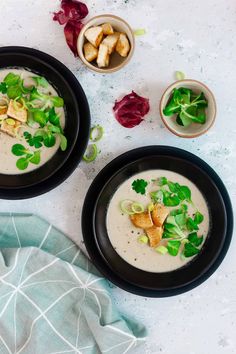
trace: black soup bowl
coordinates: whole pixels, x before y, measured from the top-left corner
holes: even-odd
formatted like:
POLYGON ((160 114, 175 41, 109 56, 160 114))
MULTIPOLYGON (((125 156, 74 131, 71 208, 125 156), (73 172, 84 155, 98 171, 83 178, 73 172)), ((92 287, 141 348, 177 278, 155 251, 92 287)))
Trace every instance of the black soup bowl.
MULTIPOLYGON (((78 138, 82 134, 83 143, 77 153, 77 163, 81 159, 86 148, 88 139, 90 122, 90 116, 86 97, 81 86, 75 77, 66 66, 51 56, 35 49, 23 47, 2 47, 0 50, 0 69, 11 69, 15 68, 24 69, 32 72, 38 75, 45 77, 63 99, 65 112, 65 127, 64 131, 67 138, 68 144, 67 148, 64 152, 59 149, 51 159, 43 165, 33 171, 17 175, 12 175, 0 174, 0 197, 12 199, 24 198, 24 194, 22 191, 44 182, 52 176, 65 165, 74 148, 78 138), (81 125, 81 113, 86 105, 86 116, 83 116, 84 123, 81 125), (14 188, 15 194, 11 192, 14 188), (7 191, 10 191, 9 197, 7 191)), ((37 195, 46 192, 47 188, 45 183, 45 188, 41 188, 37 195)), ((57 185, 63 181, 66 177, 61 176, 59 181, 57 181, 57 185)), ((30 193, 26 193, 26 197, 30 197, 30 193)), ((74 163, 74 168, 77 166, 74 163)))
POLYGON ((87 194, 84 204, 82 216, 82 228, 85 245, 92 260, 99 270, 113 283, 130 292, 143 296, 160 297, 176 295, 192 289, 207 279, 217 268, 222 261, 228 249, 232 235, 233 225, 233 217, 231 203, 226 188, 214 170, 202 160, 196 156, 184 150, 166 146, 149 146, 130 151, 118 157, 105 167, 94 180, 87 194), (106 216, 110 201, 116 190, 124 181, 140 172, 159 169, 173 171, 186 177, 197 186, 207 202, 210 218, 210 226, 208 234, 200 253, 182 267, 173 271, 156 273, 144 271, 129 264, 117 254, 109 239, 106 224, 106 216))

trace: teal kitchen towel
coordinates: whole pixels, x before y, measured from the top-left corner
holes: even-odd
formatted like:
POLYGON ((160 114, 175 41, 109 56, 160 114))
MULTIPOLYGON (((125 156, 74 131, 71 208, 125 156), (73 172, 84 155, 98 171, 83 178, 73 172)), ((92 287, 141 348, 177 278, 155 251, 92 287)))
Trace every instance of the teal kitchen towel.
POLYGON ((121 316, 111 301, 109 283, 100 276, 94 267, 75 244, 61 232, 44 220, 34 215, 14 214, 0 214, 0 354, 48 354, 71 353, 94 354, 99 353, 118 354, 130 352, 138 344, 144 341, 146 332, 143 326, 131 319, 121 316))

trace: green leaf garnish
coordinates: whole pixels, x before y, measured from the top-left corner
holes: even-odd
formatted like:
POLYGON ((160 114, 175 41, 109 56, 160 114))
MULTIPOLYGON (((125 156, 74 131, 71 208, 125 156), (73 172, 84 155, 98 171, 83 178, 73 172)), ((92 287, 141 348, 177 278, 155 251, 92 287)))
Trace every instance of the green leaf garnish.
POLYGON ((30 146, 35 146, 33 147, 38 148, 42 147, 42 145, 43 137, 40 135, 33 136, 28 132, 24 132, 24 134, 23 134, 27 142, 30 146))
POLYGON ((40 127, 44 127, 47 123, 48 119, 46 113, 38 109, 33 112, 33 117, 34 121, 40 125, 40 127))
POLYGON ((9 73, 8 73, 4 79, 4 83, 5 82, 7 86, 14 86, 18 84, 20 80, 20 75, 15 74, 11 72, 9 73))
POLYGON ((182 87, 173 90, 169 100, 163 110, 163 114, 167 116, 171 116, 177 113, 176 122, 179 124, 186 127, 190 125, 193 122, 203 124, 206 122, 206 118, 205 109, 208 105, 208 103, 203 93, 201 93, 198 95, 194 94, 192 90, 182 87))
POLYGON ((56 138, 55 137, 52 133, 48 132, 48 134, 44 136, 43 141, 45 146, 49 148, 54 146, 56 142, 56 138))
POLYGON ((59 134, 60 138, 60 147, 62 151, 65 151, 67 148, 67 139, 63 134, 59 134))
POLYGON ((28 150, 21 144, 15 144, 12 146, 12 150, 11 150, 14 155, 17 156, 22 156, 26 154, 27 154, 28 150))
POLYGON ((188 217, 186 223, 187 229, 190 231, 198 230, 199 228, 198 229, 198 224, 190 217, 188 217))
POLYGON ((184 248, 183 255, 188 258, 189 257, 191 257, 199 253, 200 251, 199 249, 194 246, 194 245, 190 243, 186 243, 184 246, 184 248))
POLYGON ((41 86, 45 88, 47 88, 49 85, 48 81, 43 77, 38 76, 35 76, 31 78, 36 82, 37 86, 41 86))
POLYGON ((202 222, 204 219, 204 217, 198 210, 195 214, 194 218, 194 222, 197 224, 203 223, 202 222))
POLYGON ((188 237, 189 242, 190 242, 195 246, 197 247, 201 245, 203 241, 203 236, 199 237, 196 232, 194 232, 188 235, 188 237))
POLYGON ((17 160, 16 165, 19 170, 24 170, 28 167, 29 163, 29 159, 27 158, 21 158, 17 160))
POLYGON ((168 240, 167 247, 168 253, 173 256, 177 256, 178 253, 181 245, 181 242, 177 240, 170 240, 169 242, 168 240))
POLYGON ((137 193, 139 193, 143 195, 146 193, 146 188, 148 184, 148 182, 143 179, 136 179, 138 180, 134 180, 132 184, 132 189, 137 193))
POLYGON ((1 82, 0 85, 0 92, 4 94, 7 92, 7 86, 5 82, 1 82))

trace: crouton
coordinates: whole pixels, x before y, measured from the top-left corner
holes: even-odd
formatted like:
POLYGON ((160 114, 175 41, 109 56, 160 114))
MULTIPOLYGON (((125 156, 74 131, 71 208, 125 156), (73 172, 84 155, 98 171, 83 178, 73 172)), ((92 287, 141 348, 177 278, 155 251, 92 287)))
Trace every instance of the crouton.
POLYGON ((7 113, 7 108, 8 110, 7 106, 5 106, 7 107, 4 106, 0 107, 0 115, 3 115, 7 113))
POLYGON ((163 205, 161 204, 155 204, 154 208, 151 214, 154 225, 158 226, 162 226, 169 213, 168 209, 163 205))
POLYGON ((97 58, 98 53, 98 49, 94 47, 91 43, 87 42, 88 43, 84 44, 84 54, 85 58, 88 62, 92 62, 93 60, 97 58))
POLYGON ((104 35, 110 35, 114 33, 114 31, 112 25, 109 23, 104 23, 102 26, 102 30, 104 35))
POLYGON ((135 226, 140 228, 147 229, 153 226, 153 224, 150 213, 149 212, 145 212, 141 213, 137 213, 129 216, 131 221, 134 225, 135 226))
POLYGON ((102 27, 98 26, 94 26, 96 27, 92 27, 85 31, 85 34, 84 34, 87 40, 97 49, 101 42, 102 41, 103 35, 102 27))
POLYGON ((14 101, 12 100, 10 100, 8 108, 7 113, 8 116, 17 120, 23 123, 26 123, 27 121, 27 111, 24 107, 23 109, 22 106, 20 103, 16 102, 14 103, 14 101), (16 107, 14 107, 14 105, 15 103, 16 107), (16 108, 17 106, 17 109, 16 108))
POLYGON ((1 124, 0 131, 1 131, 7 134, 12 137, 16 137, 17 133, 17 129, 20 125, 20 122, 14 119, 10 118, 3 120, 1 124))
POLYGON ((99 47, 97 59, 97 63, 98 67, 102 68, 103 67, 107 67, 109 64, 109 59, 108 46, 104 44, 101 44, 99 47))
POLYGON ((163 228, 161 227, 156 227, 154 224, 152 227, 145 230, 147 235, 149 239, 150 245, 152 247, 157 247, 160 242, 162 238, 163 232, 163 228))
POLYGON ((108 53, 111 54, 114 50, 118 41, 120 35, 117 31, 116 33, 109 35, 104 39, 103 38, 102 44, 103 44, 107 45, 108 49, 108 53))
POLYGON ((128 54, 130 50, 130 46, 129 41, 127 37, 124 33, 120 33, 120 34, 116 47, 116 51, 123 57, 127 57, 128 54))

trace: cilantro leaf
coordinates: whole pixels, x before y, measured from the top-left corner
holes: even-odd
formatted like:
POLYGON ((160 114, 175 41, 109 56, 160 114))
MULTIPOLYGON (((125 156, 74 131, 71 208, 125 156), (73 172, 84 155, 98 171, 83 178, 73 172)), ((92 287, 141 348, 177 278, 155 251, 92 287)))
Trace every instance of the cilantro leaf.
POLYGON ((143 179, 136 179, 138 180, 134 180, 132 184, 132 189, 137 193, 139 193, 143 195, 146 193, 146 188, 148 184, 148 182, 143 179))

